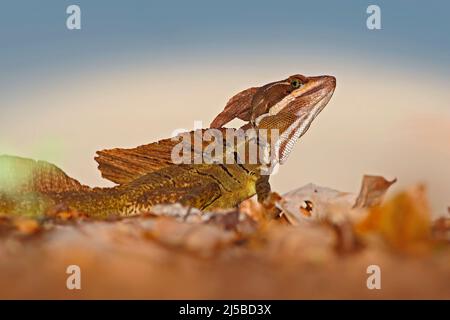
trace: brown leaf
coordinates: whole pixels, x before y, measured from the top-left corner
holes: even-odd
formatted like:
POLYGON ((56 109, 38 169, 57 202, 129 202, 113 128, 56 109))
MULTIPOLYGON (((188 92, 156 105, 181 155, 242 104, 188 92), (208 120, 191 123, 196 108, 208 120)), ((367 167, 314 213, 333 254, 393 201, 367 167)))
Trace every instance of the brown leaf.
POLYGON ((367 217, 356 226, 356 230, 359 234, 364 235, 375 233, 382 236, 383 239, 394 248, 403 251, 411 251, 416 252, 421 251, 429 245, 430 235, 430 211, 426 195, 425 186, 419 185, 397 195, 392 199, 381 206, 377 206, 370 209, 367 217))
POLYGON ((361 186, 360 192, 352 208, 362 208, 371 207, 379 205, 382 201, 385 194, 391 185, 395 183, 398 180, 396 179, 389 181, 382 177, 378 176, 364 175, 361 186))

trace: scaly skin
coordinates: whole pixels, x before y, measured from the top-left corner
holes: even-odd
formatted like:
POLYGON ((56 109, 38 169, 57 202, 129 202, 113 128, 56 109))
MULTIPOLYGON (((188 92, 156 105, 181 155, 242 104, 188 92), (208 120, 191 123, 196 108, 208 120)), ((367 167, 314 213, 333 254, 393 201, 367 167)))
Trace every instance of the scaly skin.
MULTIPOLYGON (((255 164, 235 162, 231 164, 171 164, 168 154, 174 143, 164 140, 157 143, 129 150, 120 149, 101 151, 97 160, 104 177, 121 184, 112 188, 91 188, 83 186, 56 167, 50 164, 12 157, 0 157, 0 165, 6 166, 6 175, 0 171, 0 213, 39 216, 60 204, 92 216, 105 217, 112 215, 128 216, 150 211, 153 205, 176 202, 204 210, 235 207, 242 201, 256 194, 259 200, 263 200, 270 191, 267 174, 262 174, 263 164, 259 161, 255 164), (15 188, 10 188, 8 183, 12 181, 16 184, 15 188), (19 174, 25 170, 27 174, 19 174)), ((330 76, 310 77, 297 75, 257 88, 250 88, 234 96, 211 124, 211 128, 220 128, 235 117, 248 121, 244 128, 253 127, 257 130, 266 129, 278 129, 279 135, 275 141, 270 137, 266 147, 270 148, 276 146, 275 152, 279 163, 284 162, 296 140, 307 131, 312 121, 328 102, 335 89, 335 78, 330 76)), ((227 149, 224 158, 230 151, 236 160, 236 149, 227 149)), ((245 139, 244 143, 248 146, 249 140, 245 139)))
POLYGON ((235 164, 221 165, 208 165, 204 164, 192 165, 181 164, 167 167, 139 178, 128 184, 110 188, 101 188, 85 191, 39 193, 29 192, 0 197, 0 211, 21 215, 25 213, 32 216, 38 215, 51 209, 60 203, 70 208, 93 216, 102 217, 117 214, 125 216, 148 212, 155 204, 179 202, 184 205, 198 208, 202 210, 209 210, 233 207, 256 193, 257 182, 265 181, 265 177, 260 175, 257 165, 239 165, 235 164))
POLYGON ((118 213, 122 215, 131 215, 149 211, 155 204, 179 202, 184 205, 198 208, 202 210, 233 207, 245 199, 256 193, 256 181, 260 176, 244 166, 234 165, 210 165, 200 164, 198 165, 174 165, 146 175, 139 178, 128 184, 108 189, 101 189, 90 192, 67 194, 56 194, 52 197, 58 201, 65 202, 81 211, 100 216, 111 213, 118 213))

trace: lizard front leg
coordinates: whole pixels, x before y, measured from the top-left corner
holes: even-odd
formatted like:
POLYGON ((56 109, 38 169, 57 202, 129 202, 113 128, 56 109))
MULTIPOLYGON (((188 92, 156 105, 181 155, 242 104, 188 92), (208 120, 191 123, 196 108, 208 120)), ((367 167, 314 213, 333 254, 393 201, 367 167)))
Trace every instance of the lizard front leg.
POLYGON ((269 175, 261 175, 257 180, 255 184, 258 202, 263 202, 269 196, 271 189, 271 187, 269 181, 269 175))
POLYGON ((190 189, 188 193, 182 197, 179 201, 182 205, 194 207, 199 209, 204 210, 213 205, 215 201, 219 199, 222 195, 221 190, 217 183, 212 182, 207 184, 201 185, 190 189))

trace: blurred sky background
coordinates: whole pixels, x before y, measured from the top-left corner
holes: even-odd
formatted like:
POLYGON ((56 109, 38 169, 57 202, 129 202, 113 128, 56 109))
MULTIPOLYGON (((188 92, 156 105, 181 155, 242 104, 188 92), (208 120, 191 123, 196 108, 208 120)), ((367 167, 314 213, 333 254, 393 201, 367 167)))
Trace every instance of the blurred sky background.
POLYGON ((177 128, 192 129, 194 120, 208 124, 234 93, 251 86, 260 85, 298 73, 309 75, 331 74, 337 77, 337 88, 334 97, 293 151, 288 161, 271 180, 273 189, 282 193, 310 182, 357 193, 362 174, 378 174, 398 179, 397 189, 419 182, 427 183, 433 209, 436 214, 443 214, 450 203, 450 18, 450 2, 446 1, 205 1, 126 1, 1 0, 0 5, 0 152, 47 160, 56 164, 85 184, 109 186, 100 176, 93 158, 96 150, 114 147, 133 147, 167 137, 177 128), (366 8, 370 3, 381 6, 382 30, 371 31, 366 28, 366 8), (82 30, 66 29, 66 7, 72 4, 80 5, 82 14, 82 30))

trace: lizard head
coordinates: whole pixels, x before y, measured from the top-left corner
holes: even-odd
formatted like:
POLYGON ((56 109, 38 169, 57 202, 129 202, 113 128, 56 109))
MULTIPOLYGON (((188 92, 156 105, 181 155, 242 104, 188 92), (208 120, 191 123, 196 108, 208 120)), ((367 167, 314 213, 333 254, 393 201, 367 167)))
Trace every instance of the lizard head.
MULTIPOLYGON (((323 100, 327 102, 331 96, 335 89, 336 81, 333 76, 325 76, 307 77, 299 74, 291 76, 286 79, 270 83, 260 87, 252 87, 242 91, 233 96, 227 103, 223 111, 217 115, 210 125, 211 128, 221 128, 227 123, 236 118, 249 122, 255 127, 262 118, 268 115, 272 115, 284 109, 288 104, 299 111, 301 107, 314 105, 323 100), (328 100, 323 99, 328 97, 328 100)), ((307 111, 304 107, 302 111, 307 111)))
POLYGON ((333 95, 336 85, 335 77, 326 75, 309 77, 297 74, 282 80, 270 83, 260 87, 253 87, 238 93, 230 99, 224 109, 211 123, 211 128, 219 128, 235 118, 249 122, 240 129, 248 129, 252 127, 278 133, 276 137, 271 135, 269 143, 271 147, 275 147, 276 162, 283 164, 287 158, 295 143, 306 132, 317 115, 322 111, 333 95))
MULTIPOLYGON (((300 75, 295 75, 281 81, 270 84, 260 88, 264 94, 262 94, 265 104, 264 108, 260 103, 253 105, 251 119, 254 119, 254 126, 259 129, 278 130, 278 136, 276 140, 271 142, 275 147, 277 154, 279 163, 283 164, 291 151, 295 143, 309 128, 316 116, 320 113, 330 100, 336 87, 336 79, 332 76, 323 76, 307 77, 300 75), (280 96, 278 92, 284 90, 285 94, 280 96), (264 98, 265 94, 269 98, 264 98), (272 96, 281 98, 271 98, 272 96)), ((255 95, 255 98, 258 102, 262 100, 255 95)))
POLYGON ((293 75, 286 79, 265 85, 257 90, 252 99, 250 121, 254 126, 258 126, 263 118, 277 114, 281 112, 300 113, 308 113, 313 110, 320 112, 330 99, 334 91, 336 84, 335 78, 331 76, 326 76, 306 77, 302 75, 293 75), (313 108, 320 105, 323 107, 315 109, 313 108))

